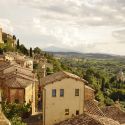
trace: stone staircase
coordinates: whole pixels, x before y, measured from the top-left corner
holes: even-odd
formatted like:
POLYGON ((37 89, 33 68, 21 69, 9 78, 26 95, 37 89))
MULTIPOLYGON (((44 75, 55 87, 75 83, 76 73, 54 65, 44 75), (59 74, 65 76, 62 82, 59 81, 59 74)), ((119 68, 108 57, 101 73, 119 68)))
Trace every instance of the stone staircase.
POLYGON ((85 111, 90 114, 99 116, 103 116, 104 117, 105 116, 103 112, 101 110, 97 105, 98 104, 95 104, 94 100, 89 100, 85 101, 85 111))

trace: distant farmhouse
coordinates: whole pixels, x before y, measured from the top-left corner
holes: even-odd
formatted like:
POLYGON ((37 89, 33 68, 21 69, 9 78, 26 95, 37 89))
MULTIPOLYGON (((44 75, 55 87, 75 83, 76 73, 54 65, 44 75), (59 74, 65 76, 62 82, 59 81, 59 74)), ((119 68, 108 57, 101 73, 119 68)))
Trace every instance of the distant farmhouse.
POLYGON ((33 59, 22 54, 15 52, 8 52, 3 54, 3 58, 7 61, 8 61, 12 64, 17 64, 24 68, 28 68, 32 70, 33 70, 33 59))
POLYGON ((122 70, 120 70, 117 74, 116 78, 117 80, 118 81, 125 82, 125 76, 122 70))

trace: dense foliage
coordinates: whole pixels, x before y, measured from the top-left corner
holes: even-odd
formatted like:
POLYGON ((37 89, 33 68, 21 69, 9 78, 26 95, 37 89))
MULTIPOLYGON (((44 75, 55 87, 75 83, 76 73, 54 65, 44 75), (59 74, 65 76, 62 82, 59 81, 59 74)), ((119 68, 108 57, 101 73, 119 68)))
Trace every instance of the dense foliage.
POLYGON ((22 104, 10 103, 9 104, 7 103, 3 103, 2 105, 2 109, 6 117, 10 120, 12 125, 26 125, 26 124, 22 122, 22 118, 26 118, 30 116, 31 112, 31 105, 29 104, 24 104, 26 103, 22 104))
POLYGON ((113 101, 119 100, 123 102, 125 102, 125 82, 123 81, 117 80, 117 76, 120 70, 122 69, 123 73, 125 70, 125 64, 124 59, 103 59, 86 59, 68 58, 60 58, 59 60, 62 66, 62 68, 75 74, 85 79, 89 82, 89 86, 90 86, 95 89, 95 92, 96 98, 100 103, 100 105, 105 105, 103 104, 109 105, 111 105, 115 102, 113 101))

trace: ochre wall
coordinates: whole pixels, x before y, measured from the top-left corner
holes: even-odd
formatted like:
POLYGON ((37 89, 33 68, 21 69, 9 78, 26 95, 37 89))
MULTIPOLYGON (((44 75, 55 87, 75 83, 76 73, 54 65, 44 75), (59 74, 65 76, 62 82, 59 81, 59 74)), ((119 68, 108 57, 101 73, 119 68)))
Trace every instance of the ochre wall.
POLYGON ((52 124, 57 123, 66 119, 70 118, 74 115, 76 115, 76 110, 79 110, 80 115, 81 114, 83 113, 84 101, 84 83, 70 78, 66 78, 64 79, 56 82, 52 84, 46 85, 43 91, 43 98, 44 96, 43 103, 43 119, 45 123, 45 124, 42 125, 54 125, 52 124), (52 97, 52 89, 56 89, 57 91, 57 95, 56 97, 52 97), (75 96, 75 89, 80 89, 80 94, 79 96, 75 96), (64 97, 60 97, 60 89, 64 89, 64 97), (65 109, 69 109, 69 115, 65 115, 65 109))
POLYGON ((10 93, 10 102, 15 102, 15 99, 18 99, 19 101, 19 103, 23 103, 24 101, 24 89, 9 89, 10 93))
POLYGON ((0 28, 0 43, 3 43, 2 38, 2 28, 0 28))
POLYGON ((32 103, 32 114, 36 113, 35 112, 35 83, 32 84, 25 88, 25 99, 26 103, 29 103, 30 100, 32 103))

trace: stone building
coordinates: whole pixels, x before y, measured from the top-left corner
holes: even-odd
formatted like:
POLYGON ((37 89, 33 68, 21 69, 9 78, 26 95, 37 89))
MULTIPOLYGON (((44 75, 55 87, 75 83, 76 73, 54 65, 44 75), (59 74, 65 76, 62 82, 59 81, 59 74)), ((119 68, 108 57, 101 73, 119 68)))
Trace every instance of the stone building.
POLYGON ((125 76, 122 70, 120 70, 117 75, 116 77, 117 81, 125 82, 125 76))
POLYGON ((25 55, 15 52, 6 52, 8 53, 3 53, 5 54, 1 55, 1 58, 3 55, 4 58, 3 59, 6 61, 8 61, 12 64, 17 64, 24 68, 27 68, 33 70, 33 59, 29 57, 26 57, 25 55))
POLYGON ((54 124, 77 115, 83 114, 84 110, 85 94, 85 85, 87 82, 87 81, 73 74, 67 72, 61 71, 62 72, 55 73, 46 77, 42 79, 43 97, 43 125, 54 125, 54 124))
POLYGON ((95 98, 95 92, 94 94, 95 90, 90 87, 86 85, 85 86, 85 101, 90 100, 94 100, 95 98))
POLYGON ((24 103, 24 102, 28 103, 32 102, 32 113, 36 112, 35 111, 35 99, 36 97, 35 92, 35 88, 37 81, 36 77, 35 79, 35 75, 34 72, 33 74, 31 69, 21 67, 20 65, 12 64, 9 62, 4 61, 0 61, 0 87, 2 90, 2 97, 3 101, 7 101, 11 103, 14 102, 20 103, 24 103))
POLYGON ((46 76, 46 69, 47 59, 43 56, 45 55, 39 54, 34 54, 33 58, 34 60, 34 64, 38 64, 38 69, 37 70, 39 71, 37 71, 40 79, 46 76))
POLYGON ((2 37, 2 28, 0 28, 0 45, 2 43, 3 44, 4 43, 2 37))
POLYGON ((9 43, 8 44, 12 46, 10 47, 15 47, 16 45, 16 37, 13 37, 13 36, 2 31, 2 28, 0 28, 0 43, 5 44, 9 43))

